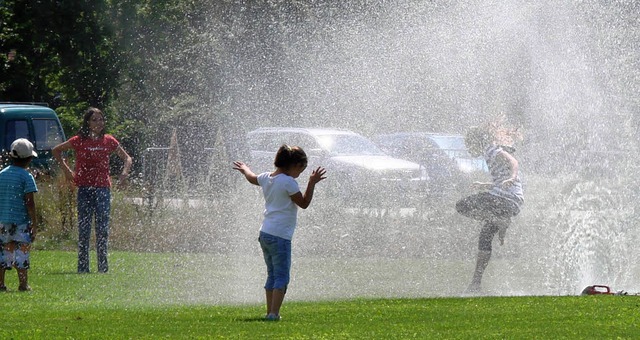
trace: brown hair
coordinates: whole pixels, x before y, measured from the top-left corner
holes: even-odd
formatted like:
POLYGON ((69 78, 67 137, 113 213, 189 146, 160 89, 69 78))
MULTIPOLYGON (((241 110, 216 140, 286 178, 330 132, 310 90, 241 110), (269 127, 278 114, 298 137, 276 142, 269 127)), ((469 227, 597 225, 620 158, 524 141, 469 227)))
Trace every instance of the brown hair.
POLYGON ((307 156, 303 149, 297 146, 292 147, 285 144, 278 149, 275 158, 274 165, 279 168, 287 169, 292 166, 298 164, 302 164, 306 166, 308 162, 307 156))
MULTIPOLYGON (((94 114, 100 114, 103 118, 104 120, 104 114, 100 109, 93 107, 89 107, 85 112, 83 117, 83 121, 81 126, 77 134, 83 139, 88 138, 90 134, 89 123, 89 122, 91 118, 94 114)), ((105 132, 104 129, 100 132, 100 136, 103 136, 105 132)))
POLYGON ((522 140, 522 135, 518 128, 511 128, 506 122, 506 117, 501 115, 487 123, 478 126, 472 127, 467 131, 464 138, 465 144, 469 150, 476 149, 476 151, 481 151, 493 143, 505 146, 513 146, 518 141, 522 140))

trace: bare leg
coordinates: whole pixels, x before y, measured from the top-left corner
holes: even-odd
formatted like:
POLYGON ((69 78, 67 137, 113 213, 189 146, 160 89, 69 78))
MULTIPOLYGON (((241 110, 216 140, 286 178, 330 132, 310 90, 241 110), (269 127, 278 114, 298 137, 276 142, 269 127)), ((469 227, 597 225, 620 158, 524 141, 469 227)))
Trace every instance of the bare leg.
POLYGON ((283 302, 285 294, 285 291, 281 289, 274 289, 273 291, 271 308, 269 313, 272 314, 279 315, 279 311, 283 302))
POLYGON ((6 270, 3 266, 1 269, 0 267, 0 290, 6 290, 5 281, 5 274, 6 270))
POLYGON ((265 289, 266 295, 266 299, 267 315, 271 312, 271 308, 273 299, 273 290, 269 290, 265 289))
POLYGON ((483 274, 488 264, 491 257, 491 251, 486 251, 480 250, 478 253, 476 265, 472 281, 467 290, 468 292, 472 293, 476 293, 480 291, 481 287, 481 283, 483 274))
POLYGON ((19 282, 19 290, 22 291, 27 291, 31 290, 31 289, 28 284, 28 280, 27 269, 17 269, 19 282))
POLYGON ((2 252, 2 259, 3 263, 0 263, 0 290, 5 291, 6 289, 5 280, 5 276, 6 270, 5 265, 10 265, 13 261, 13 253, 16 245, 12 242, 3 245, 1 250, 2 252))

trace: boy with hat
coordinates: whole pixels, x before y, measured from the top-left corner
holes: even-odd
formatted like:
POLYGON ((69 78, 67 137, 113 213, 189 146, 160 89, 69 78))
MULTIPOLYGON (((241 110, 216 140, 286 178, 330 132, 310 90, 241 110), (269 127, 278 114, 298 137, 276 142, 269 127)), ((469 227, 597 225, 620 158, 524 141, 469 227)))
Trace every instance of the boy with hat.
POLYGON ((14 141, 11 146, 10 157, 13 163, 0 172, 0 291, 6 291, 5 280, 5 271, 13 267, 17 269, 19 284, 18 291, 25 291, 31 290, 28 284, 27 271, 30 265, 30 248, 36 233, 36 219, 34 193, 38 191, 34 177, 27 170, 32 159, 37 156, 32 143, 28 139, 21 138, 14 141))

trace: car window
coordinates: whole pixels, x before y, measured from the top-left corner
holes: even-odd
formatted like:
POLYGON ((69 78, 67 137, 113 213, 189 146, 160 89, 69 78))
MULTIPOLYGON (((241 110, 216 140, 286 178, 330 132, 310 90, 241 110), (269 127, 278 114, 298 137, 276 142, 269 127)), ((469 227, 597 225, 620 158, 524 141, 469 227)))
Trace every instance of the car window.
POLYGON ((248 142, 250 147, 252 151, 275 152, 281 146, 283 142, 281 134, 265 133, 252 134, 251 138, 248 142))
POLYGON ((28 125, 26 120, 11 120, 6 122, 5 129, 5 133, 4 150, 11 150, 11 145, 15 140, 19 138, 23 138, 30 139, 28 125))
POLYGON ((434 141, 433 139, 429 138, 417 137, 410 136, 407 138, 407 142, 412 141, 410 142, 411 147, 424 149, 433 151, 442 149, 439 144, 434 141))
POLYGON ((452 136, 433 136, 429 137, 442 149, 464 149, 465 147, 463 138, 452 136))
POLYGON ((318 141, 323 149, 328 151, 333 156, 358 155, 384 155, 384 153, 371 141, 359 135, 345 134, 327 134, 317 136, 318 141))
POLYGON ((35 136, 35 146, 37 150, 49 150, 63 141, 63 134, 61 129, 56 120, 52 119, 33 119, 34 132, 35 136))
POLYGON ((402 136, 390 135, 380 135, 375 137, 374 138, 375 142, 381 147, 387 149, 385 148, 393 149, 398 146, 398 143, 402 143, 404 139, 402 136))
POLYGON ((452 157, 471 157, 468 152, 464 143, 464 138, 461 136, 430 136, 430 140, 431 139, 443 150, 452 157))

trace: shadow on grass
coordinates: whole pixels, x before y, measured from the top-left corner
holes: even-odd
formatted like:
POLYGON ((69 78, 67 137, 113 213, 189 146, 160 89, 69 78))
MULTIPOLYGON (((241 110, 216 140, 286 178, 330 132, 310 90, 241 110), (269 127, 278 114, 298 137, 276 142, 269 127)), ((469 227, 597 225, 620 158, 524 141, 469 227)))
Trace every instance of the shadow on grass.
POLYGON ((49 272, 45 274, 41 274, 44 275, 85 275, 98 274, 96 273, 79 273, 76 271, 62 271, 58 272, 49 272))
POLYGON ((272 322, 274 321, 269 321, 264 318, 266 317, 253 317, 249 318, 240 318, 236 319, 237 321, 244 322, 272 322))

